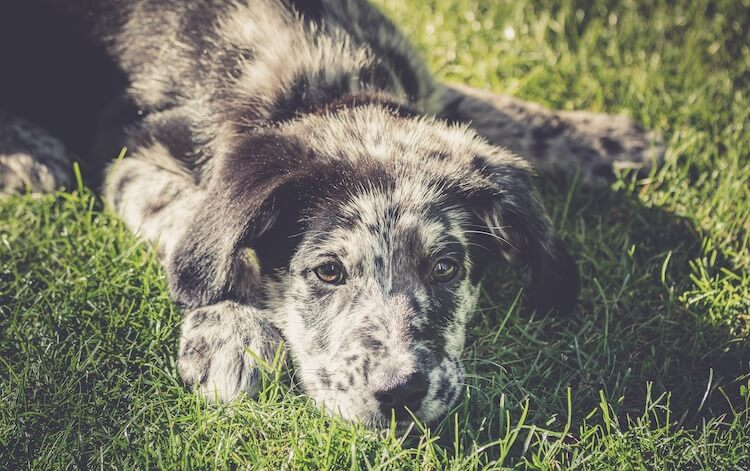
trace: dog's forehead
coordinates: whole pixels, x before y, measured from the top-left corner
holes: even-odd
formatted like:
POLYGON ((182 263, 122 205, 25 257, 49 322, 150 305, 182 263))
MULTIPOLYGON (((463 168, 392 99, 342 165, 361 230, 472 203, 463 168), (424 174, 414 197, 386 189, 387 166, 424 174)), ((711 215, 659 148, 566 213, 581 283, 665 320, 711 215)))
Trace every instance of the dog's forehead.
POLYGON ((289 122, 283 127, 292 134, 304 137, 304 143, 322 160, 345 160, 359 164, 375 161, 392 163, 396 162, 414 169, 428 170, 425 166, 426 160, 437 164, 428 169, 435 174, 451 174, 466 171, 474 155, 483 155, 494 152, 493 148, 467 127, 447 124, 433 118, 419 118, 405 119, 395 116, 387 110, 372 106, 363 106, 327 114, 306 116, 303 120, 289 122))
POLYGON ((325 211, 325 221, 312 229, 319 242, 317 249, 322 252, 334 252, 352 261, 372 261, 379 258, 402 258, 405 263, 429 256, 449 247, 457 251, 456 245, 466 242, 462 227, 469 215, 462 207, 447 204, 442 189, 428 181, 403 176, 384 186, 375 185, 345 194, 335 206, 325 211))
POLYGON ((425 215, 442 203, 445 196, 438 186, 428 180, 409 175, 394 175, 386 185, 374 185, 363 188, 359 191, 351 191, 341 203, 340 212, 343 218, 361 225, 375 224, 382 225, 389 225, 396 229, 410 228, 425 222, 425 215))
POLYGON ((372 258, 373 253, 407 254, 412 258, 437 252, 448 237, 466 243, 462 229, 471 220, 471 214, 462 198, 494 186, 487 174, 486 168, 503 166, 523 168, 523 164, 510 154, 485 142, 466 127, 452 126, 431 118, 401 118, 379 107, 363 106, 330 113, 309 115, 282 125, 284 133, 297 137, 315 162, 333 167, 342 166, 350 170, 345 176, 333 175, 326 191, 326 207, 306 221, 314 234, 308 236, 308 243, 303 246, 307 254, 324 256, 326 252, 349 253, 358 258, 372 258))

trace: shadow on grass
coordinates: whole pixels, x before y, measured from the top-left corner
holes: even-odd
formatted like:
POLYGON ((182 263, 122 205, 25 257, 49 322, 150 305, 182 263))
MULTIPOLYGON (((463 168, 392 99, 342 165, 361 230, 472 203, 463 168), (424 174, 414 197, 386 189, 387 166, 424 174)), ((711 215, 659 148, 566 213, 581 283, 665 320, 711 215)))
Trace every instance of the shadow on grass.
MULTIPOLYGON (((720 298, 720 283, 740 272, 718 250, 711 248, 688 220, 656 207, 645 207, 632 191, 584 190, 574 192, 566 205, 561 182, 550 182, 549 204, 572 253, 578 256, 582 288, 579 308, 567 318, 536 314, 514 303, 522 274, 517 268, 487 280, 484 303, 471 325, 467 366, 471 377, 468 393, 471 398, 458 407, 461 435, 475 444, 492 442, 508 434, 505 411, 513 411, 512 417, 523 415, 525 400, 529 400, 526 424, 562 431, 569 406, 574 431, 583 420, 601 423, 604 400, 624 431, 630 419, 650 413, 646 409, 658 403, 659 414, 672 423, 673 430, 698 428, 704 419, 729 417, 747 407, 739 388, 750 379, 749 300, 720 298)), ((444 423, 442 446, 454 448, 454 424, 451 418, 444 423)), ((522 439, 513 446, 515 453, 528 446, 522 439)))

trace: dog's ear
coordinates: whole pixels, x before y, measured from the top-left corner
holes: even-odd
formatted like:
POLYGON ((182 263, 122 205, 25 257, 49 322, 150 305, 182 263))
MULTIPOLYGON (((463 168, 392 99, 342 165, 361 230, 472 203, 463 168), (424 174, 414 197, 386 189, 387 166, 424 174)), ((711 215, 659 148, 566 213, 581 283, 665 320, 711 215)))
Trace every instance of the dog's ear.
POLYGON ((168 262, 169 283, 173 298, 180 306, 191 307, 205 306, 226 299, 244 300, 254 292, 260 273, 290 256, 301 228, 299 221, 303 203, 309 199, 306 194, 319 178, 319 168, 313 168, 300 145, 280 135, 259 135, 248 139, 221 161, 208 186, 202 206, 198 208, 168 262), (260 269, 248 267, 248 249, 255 250, 260 263, 260 269), (272 250, 265 250, 258 245, 269 245, 272 250))
POLYGON ((532 306, 540 310, 554 310, 559 313, 569 313, 574 309, 579 291, 578 270, 574 260, 555 233, 533 185, 533 174, 527 163, 500 150, 498 155, 486 157, 477 155, 472 162, 474 176, 468 186, 470 205, 479 226, 479 237, 486 237, 479 244, 492 247, 504 255, 517 255, 531 268, 531 284, 528 297, 532 306))

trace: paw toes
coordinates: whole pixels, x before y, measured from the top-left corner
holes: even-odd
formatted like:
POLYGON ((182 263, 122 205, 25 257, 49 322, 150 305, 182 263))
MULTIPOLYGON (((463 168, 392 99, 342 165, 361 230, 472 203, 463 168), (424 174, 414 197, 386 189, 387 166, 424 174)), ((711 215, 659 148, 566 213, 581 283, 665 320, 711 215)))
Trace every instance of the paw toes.
POLYGON ((214 342, 213 347, 202 337, 183 341, 178 358, 178 371, 184 383, 197 391, 209 400, 223 402, 230 401, 242 393, 252 396, 257 394, 260 382, 260 373, 254 361, 241 345, 227 345, 227 342, 214 342))
POLYGON ((192 310, 184 314, 178 359, 178 371, 184 382, 209 400, 223 402, 229 401, 244 393, 250 396, 257 395, 261 381, 261 373, 259 363, 271 362, 281 339, 276 329, 271 326, 256 312, 231 302, 225 302, 192 310))
POLYGON ((182 342, 178 359, 178 370, 181 377, 187 385, 192 386, 202 383, 207 377, 211 361, 208 352, 208 344, 204 338, 201 337, 189 340, 182 342))

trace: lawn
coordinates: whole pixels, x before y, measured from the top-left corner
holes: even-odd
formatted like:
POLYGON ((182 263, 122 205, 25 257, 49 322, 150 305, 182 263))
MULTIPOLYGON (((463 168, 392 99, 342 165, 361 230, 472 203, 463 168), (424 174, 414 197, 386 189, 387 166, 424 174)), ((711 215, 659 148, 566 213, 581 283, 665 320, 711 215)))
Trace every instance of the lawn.
POLYGON ((623 174, 608 188, 589 190, 555 177, 540 181, 552 218, 580 263, 583 302, 573 315, 563 318, 532 313, 519 302, 522 286, 517 272, 499 272, 488 281, 465 355, 470 373, 465 398, 443 422, 428 429, 416 427, 408 434, 370 430, 326 416, 289 385, 291 373, 280 359, 266 369, 261 397, 219 406, 207 405, 182 387, 174 363, 180 314, 168 299, 164 273, 148 246, 139 243, 87 188, 43 197, 15 197, 0 201, 0 468, 164 468, 457 469, 519 467, 547 469, 574 468, 750 469, 750 31, 750 0, 674 2, 629 0, 610 6, 605 1, 519 0, 381 0, 377 3, 413 38, 438 76, 515 95, 556 108, 626 113, 663 134, 668 145, 665 162, 645 179, 623 174))

